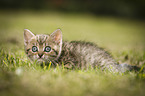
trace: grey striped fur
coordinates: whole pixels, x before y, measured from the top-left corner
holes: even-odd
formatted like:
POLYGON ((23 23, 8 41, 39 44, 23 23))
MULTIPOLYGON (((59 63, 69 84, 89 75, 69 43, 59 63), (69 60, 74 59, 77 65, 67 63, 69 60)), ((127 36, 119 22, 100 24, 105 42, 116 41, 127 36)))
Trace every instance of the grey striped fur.
POLYGON ((39 61, 40 63, 44 62, 47 64, 51 61, 53 65, 60 64, 58 65, 65 64, 63 65, 67 68, 86 68, 91 65, 93 67, 97 67, 103 70, 108 70, 112 72, 126 72, 126 71, 134 69, 134 66, 133 66, 126 64, 117 64, 110 54, 103 49, 99 47, 95 44, 88 42, 78 41, 74 41, 70 42, 64 41, 62 43, 62 33, 60 29, 58 29, 50 35, 35 35, 30 31, 27 28, 24 32, 24 37, 25 51, 28 57, 33 61, 39 61), (44 51, 46 46, 50 46, 51 47, 51 51, 50 52, 46 52, 44 51), (33 52, 32 49, 33 46, 35 46, 38 48, 38 52, 33 52), (40 55, 41 53, 42 57, 40 59, 40 55))

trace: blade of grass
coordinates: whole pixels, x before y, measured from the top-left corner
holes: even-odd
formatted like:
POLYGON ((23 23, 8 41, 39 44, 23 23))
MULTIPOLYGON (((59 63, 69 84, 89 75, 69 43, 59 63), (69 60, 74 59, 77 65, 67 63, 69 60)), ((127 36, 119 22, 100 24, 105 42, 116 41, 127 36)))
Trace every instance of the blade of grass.
POLYGON ((50 71, 51 63, 50 61, 48 68, 48 71, 49 69, 50 71))

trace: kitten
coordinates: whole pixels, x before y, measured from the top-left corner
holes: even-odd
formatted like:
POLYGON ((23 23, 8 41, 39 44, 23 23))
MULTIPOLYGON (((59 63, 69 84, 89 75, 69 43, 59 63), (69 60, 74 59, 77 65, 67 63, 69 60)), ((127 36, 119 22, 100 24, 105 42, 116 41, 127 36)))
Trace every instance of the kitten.
POLYGON ((66 41, 62 42, 62 33, 60 29, 58 29, 50 35, 46 35, 42 34, 38 35, 34 35, 30 30, 26 29, 24 31, 24 39, 25 51, 28 57, 33 61, 35 61, 41 64, 44 62, 47 64, 51 61, 53 65, 60 64, 60 65, 63 63, 65 67, 70 68, 86 68, 91 65, 91 66, 101 68, 102 70, 106 70, 106 69, 113 72, 126 72, 127 70, 131 70, 138 67, 134 66, 133 66, 125 64, 117 64, 113 58, 105 51, 101 48, 94 44, 89 42, 78 41, 74 41, 68 42, 66 41))

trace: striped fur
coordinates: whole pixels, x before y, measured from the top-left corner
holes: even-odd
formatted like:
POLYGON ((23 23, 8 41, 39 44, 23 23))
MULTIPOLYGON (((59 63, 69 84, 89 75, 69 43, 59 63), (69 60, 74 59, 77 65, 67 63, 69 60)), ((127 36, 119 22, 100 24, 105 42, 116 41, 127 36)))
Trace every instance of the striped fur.
POLYGON ((37 61, 41 63, 44 62, 49 63, 51 60, 51 62, 56 60, 61 53, 62 40, 61 31, 59 29, 54 32, 53 34, 49 35, 45 35, 41 34, 39 35, 35 35, 30 31, 27 29, 25 29, 24 32, 24 37, 25 51, 28 57, 33 61, 37 61), (46 52, 44 51, 46 46, 47 46, 51 47, 51 51, 50 52, 46 52), (37 52, 33 52, 32 47, 33 49, 33 46, 37 47, 38 51, 37 52), (41 57, 40 58, 40 53, 43 56, 41 57), (58 35, 58 37, 55 36, 58 35))
POLYGON ((132 66, 125 64, 117 64, 113 58, 111 57, 109 53, 105 51, 101 48, 94 44, 89 42, 75 41, 70 42, 64 41, 62 44, 62 34, 60 29, 58 29, 50 35, 35 35, 30 31, 27 29, 25 29, 24 32, 24 37, 25 51, 27 55, 32 61, 36 61, 39 63, 45 62, 46 64, 50 62, 51 61, 54 66, 57 63, 61 65, 62 64, 64 64, 65 67, 70 68, 86 68, 90 65, 94 67, 98 67, 102 69, 102 70, 106 70, 106 69, 113 72, 125 72, 125 71, 133 69, 133 66, 132 66), (51 51, 49 52, 45 52, 45 49, 48 45, 50 49, 51 47, 51 51), (34 50, 32 49, 34 46, 38 48, 38 51, 34 52, 33 52, 34 50))

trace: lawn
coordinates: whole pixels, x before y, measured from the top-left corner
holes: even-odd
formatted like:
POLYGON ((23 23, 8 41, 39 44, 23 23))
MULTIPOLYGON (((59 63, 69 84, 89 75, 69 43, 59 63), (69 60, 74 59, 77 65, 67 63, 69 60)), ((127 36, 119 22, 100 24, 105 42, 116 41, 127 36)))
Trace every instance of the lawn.
POLYGON ((57 66, 56 68, 52 68, 51 65, 49 66, 42 67, 30 61, 26 56, 24 50, 23 37, 23 33, 24 29, 28 29, 37 34, 49 34, 56 30, 57 28, 61 28, 63 35, 63 40, 69 40, 67 41, 76 40, 81 40, 93 42, 109 51, 113 56, 116 61, 120 63, 127 63, 132 65, 136 65, 142 67, 145 63, 145 37, 145 25, 144 21, 133 20, 129 19, 118 18, 106 16, 95 16, 91 14, 83 13, 72 13, 50 12, 18 11, 2 11, 1 9, 0 14, 0 76, 0 96, 63 96, 119 96, 145 96, 145 73, 137 72, 131 72, 119 74, 114 74, 106 71, 102 71, 98 69, 89 68, 85 70, 78 70, 80 69, 72 70, 66 69, 61 66, 57 66))

